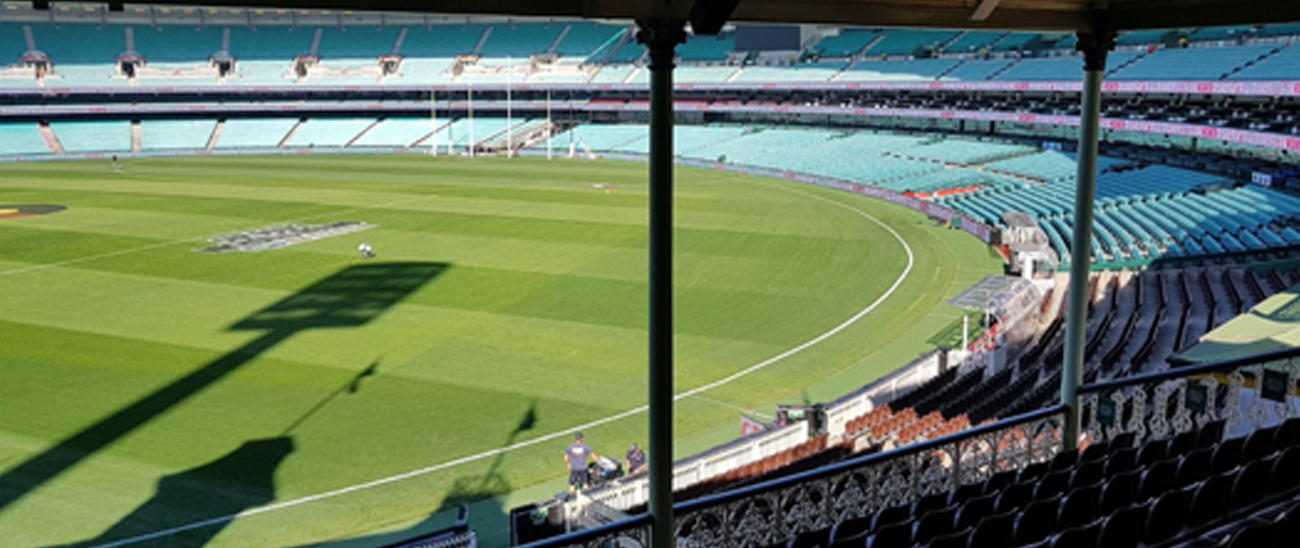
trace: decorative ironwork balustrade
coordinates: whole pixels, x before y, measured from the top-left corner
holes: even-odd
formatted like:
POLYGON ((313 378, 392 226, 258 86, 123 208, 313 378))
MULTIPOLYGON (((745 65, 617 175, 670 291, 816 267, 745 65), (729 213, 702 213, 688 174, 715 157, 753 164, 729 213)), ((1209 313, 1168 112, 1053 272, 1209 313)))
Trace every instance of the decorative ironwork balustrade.
MULTIPOLYGON (((675 509, 677 546, 705 548, 754 548, 787 539, 803 532, 825 528, 845 520, 869 515, 893 506, 910 503, 930 494, 952 490, 960 485, 982 481, 997 472, 1019 469, 1033 463, 1049 461, 1060 451, 1064 408, 1057 406, 889 452, 870 455, 750 487, 678 504, 675 509)), ((626 521, 536 543, 533 547, 613 548, 643 548, 648 546, 649 516, 641 515, 626 521)))
POLYGON ((1165 439, 1222 419, 1226 435, 1231 435, 1276 424, 1286 419, 1300 416, 1300 400, 1296 396, 1300 387, 1300 347, 1208 364, 1175 368, 1164 372, 1084 386, 1080 390, 1082 402, 1082 431, 1091 442, 1107 441, 1123 434, 1132 434, 1136 442, 1152 439, 1165 439))

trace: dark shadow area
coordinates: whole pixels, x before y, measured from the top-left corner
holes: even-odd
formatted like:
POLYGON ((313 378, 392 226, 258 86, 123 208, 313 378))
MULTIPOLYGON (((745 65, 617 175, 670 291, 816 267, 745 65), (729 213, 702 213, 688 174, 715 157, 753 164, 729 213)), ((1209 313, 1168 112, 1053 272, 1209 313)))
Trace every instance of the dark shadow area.
POLYGON ((231 325, 230 331, 266 331, 262 336, 141 398, 0 475, 0 512, 48 481, 220 380, 263 353, 297 333, 311 329, 360 327, 375 319, 449 268, 446 263, 375 263, 348 267, 231 325))
MULTIPOLYGON (((116 524, 95 538, 68 546, 68 548, 86 548, 171 529, 191 525, 197 516, 228 516, 275 500, 274 472, 295 447, 291 437, 277 437, 246 442, 234 451, 200 467, 163 477, 154 496, 116 524)), ((129 544, 135 548, 201 548, 230 524, 230 520, 215 521, 211 524, 129 544)))
MULTIPOLYGON (((458 478, 437 509, 424 519, 404 530, 345 539, 334 542, 306 545, 297 548, 329 548, 333 546, 401 548, 410 545, 420 545, 424 540, 457 529, 457 525, 452 525, 444 513, 449 510, 459 508, 463 512, 467 505, 511 492, 512 486, 501 472, 507 452, 501 451, 496 456, 485 474, 465 476, 458 478)), ((501 448, 509 447, 517 442, 520 435, 534 428, 537 420, 536 401, 533 401, 513 431, 508 435, 501 448)), ((480 522, 484 516, 499 516, 504 523, 508 513, 496 500, 487 503, 475 505, 472 511, 480 522)), ((557 454, 557 464, 560 458, 557 454)))

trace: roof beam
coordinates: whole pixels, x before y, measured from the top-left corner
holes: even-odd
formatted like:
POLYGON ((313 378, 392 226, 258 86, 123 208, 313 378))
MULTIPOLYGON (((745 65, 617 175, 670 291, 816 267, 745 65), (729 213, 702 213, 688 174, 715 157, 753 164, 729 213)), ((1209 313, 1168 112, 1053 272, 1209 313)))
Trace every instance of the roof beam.
POLYGON ((983 22, 987 20, 1001 0, 981 0, 980 2, 970 16, 970 21, 975 22, 983 22))

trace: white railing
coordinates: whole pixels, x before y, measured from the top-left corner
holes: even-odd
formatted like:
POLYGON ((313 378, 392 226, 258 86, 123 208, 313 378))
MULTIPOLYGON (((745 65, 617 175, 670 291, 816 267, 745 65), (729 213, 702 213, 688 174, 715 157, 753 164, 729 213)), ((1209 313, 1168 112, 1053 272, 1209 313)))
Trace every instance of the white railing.
POLYGON ((932 379, 939 374, 940 352, 936 350, 923 355, 919 358, 855 392, 826 406, 826 429, 832 442, 843 437, 846 431, 845 425, 850 420, 868 413, 877 406, 893 400, 899 395, 904 394, 932 379))

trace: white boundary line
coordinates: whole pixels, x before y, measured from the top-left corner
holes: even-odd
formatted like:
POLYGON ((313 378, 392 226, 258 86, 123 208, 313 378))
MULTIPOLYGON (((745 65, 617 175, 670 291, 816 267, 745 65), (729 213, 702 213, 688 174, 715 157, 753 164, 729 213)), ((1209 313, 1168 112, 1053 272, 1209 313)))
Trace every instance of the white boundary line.
MULTIPOLYGON (((525 441, 396 475, 317 494, 250 509, 234 514, 209 519, 134 537, 94 546, 89 548, 114 548, 151 540, 244 518, 310 503, 409 479, 546 442, 646 412, 649 406, 641 406, 617 414, 525 441)), ((914 255, 909 245, 893 228, 871 215, 855 207, 801 190, 774 185, 768 185, 808 196, 843 208, 871 221, 889 232, 902 246, 907 255, 907 266, 889 288, 871 304, 830 330, 799 345, 733 374, 708 384, 674 395, 675 402, 730 383, 812 347, 848 328, 876 309, 897 290, 910 274, 914 265, 914 255)))

